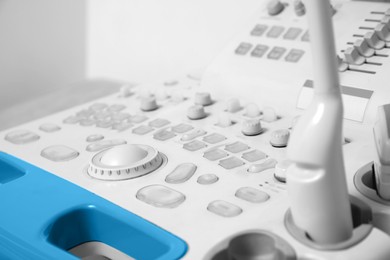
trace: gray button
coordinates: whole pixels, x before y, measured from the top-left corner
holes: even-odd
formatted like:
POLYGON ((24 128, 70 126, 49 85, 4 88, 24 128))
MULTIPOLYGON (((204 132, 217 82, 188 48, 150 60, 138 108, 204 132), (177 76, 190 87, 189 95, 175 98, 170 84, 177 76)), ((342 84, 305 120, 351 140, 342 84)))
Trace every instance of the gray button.
POLYGON ((174 208, 178 206, 186 200, 185 196, 181 193, 177 191, 162 185, 151 185, 143 188, 138 191, 136 195, 136 198, 148 204, 156 207, 167 208, 174 208))
POLYGON ((181 124, 177 125, 173 127, 172 126, 172 131, 173 131, 177 133, 184 133, 189 131, 193 129, 193 126, 186 124, 181 124))
POLYGON ((131 115, 128 113, 116 113, 111 115, 112 120, 116 122, 120 122, 129 118, 130 118, 131 115))
POLYGON ((197 168, 197 166, 191 163, 183 163, 179 165, 169 174, 168 174, 165 180, 168 183, 174 184, 178 184, 183 183, 189 180, 194 174, 197 168))
POLYGON ((153 137, 155 139, 160 141, 164 141, 172 138, 176 136, 176 134, 174 132, 166 130, 166 129, 159 131, 154 134, 153 137))
POLYGON ((243 43, 239 43, 241 44, 236 48, 235 53, 239 55, 245 55, 249 52, 252 47, 252 44, 244 42, 241 42, 243 43))
POLYGON ((105 109, 107 106, 108 108, 108 105, 103 103, 94 103, 96 104, 92 104, 89 108, 91 110, 95 111, 99 111, 105 109))
POLYGON ((290 131, 287 129, 279 129, 281 130, 276 130, 271 133, 270 144, 275 147, 285 147, 287 146, 290 135, 290 131))
POLYGON ((121 111, 126 108, 126 106, 121 104, 114 104, 110 106, 107 109, 108 112, 113 112, 113 113, 121 111))
POLYGON ((170 121, 165 119, 161 119, 157 118, 159 119, 155 119, 149 122, 149 126, 157 128, 159 128, 169 124, 170 122, 170 121))
POLYGON ((98 134, 92 134, 94 135, 89 135, 86 139, 87 142, 94 142, 99 141, 105 138, 103 137, 105 136, 98 134))
POLYGON ((276 159, 270 158, 259 164, 255 164, 251 165, 248 169, 248 172, 253 173, 259 173, 264 171, 270 169, 274 168, 277 163, 276 159))
POLYGON ((93 118, 97 120, 103 120, 111 117, 111 113, 110 113, 106 111, 98 111, 94 113, 93 118))
POLYGON ((307 31, 302 35, 301 40, 305 42, 309 42, 310 41, 309 32, 310 31, 307 31))
POLYGON ((107 128, 111 127, 114 123, 111 119, 106 119, 108 120, 103 120, 96 122, 96 126, 100 128, 107 128))
POLYGON ((271 28, 266 35, 267 37, 272 38, 277 38, 282 34, 285 29, 284 27, 280 26, 272 26, 271 28))
POLYGON ((141 123, 147 120, 149 118, 143 115, 135 115, 133 116, 128 120, 133 123, 134 123, 138 124, 136 123, 141 123))
POLYGON ((122 131, 126 130, 134 126, 132 123, 126 122, 120 122, 118 123, 114 123, 112 126, 112 128, 113 130, 122 131))
POLYGON ((41 156, 52 161, 58 162, 63 161, 68 161, 75 158, 79 155, 79 154, 80 153, 73 149, 63 145, 56 145, 45 148, 41 152, 41 156))
POLYGON ((268 14, 272 16, 278 15, 279 14, 283 11, 285 7, 283 3, 279 0, 270 0, 267 5, 268 14))
POLYGON ((270 197, 267 193, 257 189, 250 187, 243 187, 239 189, 238 189, 235 194, 236 197, 253 203, 261 203, 267 201, 270 197))
POLYGON ((181 141, 189 141, 201 136, 205 135, 207 132, 201 129, 196 129, 192 131, 186 134, 185 134, 181 137, 181 141))
POLYGON ((203 185, 207 185, 212 184, 218 181, 219 180, 218 176, 217 176, 214 174, 206 174, 199 176, 197 180, 198 183, 203 185))
POLYGON ((265 45, 259 44, 258 44, 251 53, 251 56, 260 58, 268 51, 269 47, 265 45))
POLYGON ((61 130, 61 127, 57 126, 59 125, 48 123, 44 124, 43 124, 38 128, 42 131, 49 133, 55 132, 61 130))
POLYGON ((213 161, 221 159, 228 156, 228 153, 222 150, 218 149, 214 149, 209 151, 208 151, 204 153, 203 157, 211 161, 213 161))
POLYGON ((247 145, 238 141, 237 142, 230 144, 229 144, 225 146, 225 150, 234 153, 238 153, 249 149, 250 147, 247 145))
POLYGON ((111 147, 118 145, 124 144, 128 143, 125 140, 121 139, 111 139, 113 140, 108 140, 100 141, 95 143, 89 144, 86 148, 87 151, 91 152, 95 152, 111 147))
POLYGON ((291 29, 290 27, 284 35, 283 38, 287 40, 293 40, 297 39, 297 37, 301 34, 303 30, 299 28, 292 27, 291 29))
POLYGON ((282 47, 275 47, 268 53, 267 58, 270 59, 277 60, 281 58, 286 51, 286 49, 282 47))
POLYGON ((79 122, 79 121, 83 119, 82 117, 74 116, 70 116, 66 118, 63 121, 63 123, 68 124, 75 124, 79 122))
POLYGON ((263 24, 257 24, 252 30, 250 34, 253 36, 262 36, 266 30, 267 30, 268 26, 263 24))
POLYGON ((144 135, 154 130, 155 129, 149 126, 143 125, 142 125, 138 127, 133 129, 132 132, 133 133, 139 135, 144 135))
POLYGON ((85 119, 80 120, 79 124, 82 126, 91 126, 95 124, 96 122, 96 120, 88 118, 83 118, 85 119))
POLYGON ((219 165, 226 169, 231 169, 244 165, 245 163, 241 160, 235 157, 229 157, 231 158, 224 159, 220 161, 219 160, 219 165))
POLYGON ((227 139, 226 137, 222 135, 217 133, 213 133, 213 134, 208 135, 203 138, 203 142, 204 141, 210 144, 214 144, 218 143, 227 139))
POLYGON ((299 61, 304 54, 305 52, 303 50, 297 49, 291 49, 290 51, 285 58, 285 60, 289 62, 293 62, 295 63, 299 61))
POLYGON ((208 205, 207 210, 216 214, 220 216, 227 217, 232 217, 240 215, 242 213, 242 209, 239 207, 231 203, 221 200, 217 200, 212 202, 208 205))
POLYGON ((194 141, 193 141, 189 143, 184 144, 183 147, 185 149, 189 151, 196 151, 204 148, 208 146, 204 143, 200 141, 196 140, 194 141))
POLYGON ((247 152, 242 155, 242 158, 250 162, 253 162, 264 159, 267 157, 265 153, 258 150, 252 150, 254 151, 247 152))
POLYGON ((83 118, 87 118, 94 114, 94 111, 89 109, 86 109, 82 110, 76 113, 76 116, 83 117, 83 118))
POLYGON ((14 144, 25 144, 30 143, 36 141, 40 138, 40 136, 28 130, 17 130, 9 133, 5 136, 5 140, 6 140, 14 144))

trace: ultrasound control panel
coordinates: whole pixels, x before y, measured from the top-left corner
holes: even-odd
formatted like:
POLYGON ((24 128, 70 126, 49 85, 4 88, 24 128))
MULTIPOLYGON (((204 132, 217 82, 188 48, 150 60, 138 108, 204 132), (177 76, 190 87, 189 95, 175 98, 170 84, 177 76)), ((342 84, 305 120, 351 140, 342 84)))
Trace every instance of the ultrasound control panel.
MULTIPOLYGON (((354 235, 351 241, 332 247, 315 244, 292 224, 286 182, 286 171, 291 162, 286 159, 286 151, 295 125, 313 97, 313 84, 310 38, 308 33, 305 6, 301 1, 270 1, 262 7, 237 36, 210 65, 203 74, 191 73, 173 78, 152 81, 136 86, 124 84, 118 93, 0 132, 0 150, 25 161, 76 185, 150 222, 186 243, 185 253, 176 258, 191 259, 307 259, 313 260, 338 259, 390 259, 390 201, 379 195, 374 172, 377 153, 373 129, 378 117, 378 108, 389 103, 388 81, 390 36, 390 5, 385 3, 337 1, 331 7, 337 43, 341 88, 345 111, 343 149, 348 185, 354 219, 354 235)), ((89 244, 80 244, 83 257, 110 257, 110 252, 89 244)), ((18 179, 0 179, 0 190, 18 179)), ((385 122, 390 121, 390 109, 380 109, 385 122)), ((71 248, 63 248, 70 256, 75 255, 71 248)), ((168 258, 148 258, 144 259, 172 259, 168 258)))

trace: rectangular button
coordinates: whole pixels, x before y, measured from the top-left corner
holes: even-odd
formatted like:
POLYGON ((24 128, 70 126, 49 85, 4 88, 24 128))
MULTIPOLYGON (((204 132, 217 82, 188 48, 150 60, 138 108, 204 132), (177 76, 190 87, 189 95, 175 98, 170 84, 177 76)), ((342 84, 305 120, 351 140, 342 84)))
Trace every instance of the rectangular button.
POLYGON ((204 137, 203 140, 204 141, 210 144, 214 144, 218 143, 227 139, 226 137, 222 135, 217 133, 214 133, 204 137))
POLYGON ((236 143, 229 144, 225 146, 225 150, 233 153, 238 153, 249 149, 250 147, 247 145, 241 142, 234 142, 236 143))
POLYGON ((164 141, 172 138, 176 136, 176 134, 170 131, 164 129, 164 130, 159 131, 153 135, 153 138, 160 141, 164 141))
POLYGON ((267 30, 268 26, 263 24, 257 24, 252 30, 250 34, 250 35, 255 36, 262 36, 266 30, 267 30))
POLYGON ((310 41, 309 32, 310 31, 306 31, 301 38, 301 40, 305 42, 309 42, 310 41))
POLYGON ((211 161, 213 161, 221 159, 228 156, 228 153, 219 149, 215 149, 208 151, 204 153, 203 157, 211 161))
POLYGON ((251 52, 251 56, 260 58, 261 57, 266 53, 269 48, 268 46, 260 44, 259 44, 257 45, 256 45, 255 49, 251 52))
POLYGON ((302 29, 293 27, 291 29, 290 27, 284 35, 283 38, 287 40, 295 40, 299 35, 300 33, 301 35, 302 29))
POLYGON ((299 61, 300 60, 304 53, 304 51, 303 50, 295 49, 291 49, 290 51, 285 58, 286 61, 295 63, 299 61))
POLYGON ((193 141, 189 143, 184 144, 183 147, 185 149, 189 151, 196 151, 206 147, 208 146, 204 143, 200 141, 196 140, 193 141))
POLYGON ((241 42, 243 43, 239 43, 241 44, 236 48, 235 53, 239 55, 245 55, 249 52, 252 47, 252 44, 244 42, 241 42))
POLYGON ((280 26, 272 26, 271 28, 266 35, 268 36, 266 37, 273 38, 277 38, 283 33, 284 29, 284 27, 280 26))
POLYGON ((144 125, 142 125, 132 130, 132 133, 139 135, 144 135, 154 130, 152 127, 144 125))
POLYGON ((220 161, 219 160, 219 165, 226 169, 231 169, 244 165, 245 163, 241 160, 235 157, 229 157, 231 158, 224 159, 220 161))
POLYGON ((272 51, 268 53, 267 58, 270 59, 277 60, 281 58, 286 51, 286 49, 282 47, 275 47, 271 50, 272 51))

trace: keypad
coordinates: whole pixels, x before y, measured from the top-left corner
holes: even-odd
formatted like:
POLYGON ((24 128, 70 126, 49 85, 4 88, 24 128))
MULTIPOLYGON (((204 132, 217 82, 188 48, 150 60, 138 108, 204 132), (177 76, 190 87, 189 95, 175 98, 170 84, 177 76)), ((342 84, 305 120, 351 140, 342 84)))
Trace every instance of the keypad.
POLYGON ((136 195, 136 198, 143 202, 156 207, 165 208, 174 208, 178 206, 184 202, 186 198, 185 195, 175 190, 162 185, 151 185, 143 188, 138 191, 136 195))
POLYGON ((229 157, 231 158, 224 159, 219 161, 219 165, 226 169, 231 169, 244 165, 245 163, 241 160, 235 157, 229 157))
POLYGON ((189 180, 194 174, 197 168, 198 167, 194 164, 190 163, 183 163, 179 165, 169 174, 168 174, 165 180, 167 183, 176 184, 183 183, 189 180))
POLYGON ((78 157, 79 153, 75 150, 69 147, 62 145, 54 145, 46 148, 41 151, 41 156, 45 158, 55 162, 68 161, 78 157))
POLYGON ((25 144, 29 143, 34 142, 40 139, 40 136, 37 134, 28 130, 17 130, 9 133, 5 136, 5 140, 6 140, 14 144, 25 144))
POLYGON ((221 200, 217 200, 210 203, 209 204, 207 208, 207 210, 213 213, 223 217, 234 217, 239 215, 242 213, 242 209, 239 207, 229 202, 221 200))

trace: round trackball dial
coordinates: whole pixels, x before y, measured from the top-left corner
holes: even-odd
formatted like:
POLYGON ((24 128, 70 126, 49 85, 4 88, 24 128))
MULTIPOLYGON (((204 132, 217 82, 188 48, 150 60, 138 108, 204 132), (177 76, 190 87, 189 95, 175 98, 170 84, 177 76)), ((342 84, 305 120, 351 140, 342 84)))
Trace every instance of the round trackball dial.
POLYGON ((161 166, 163 159, 157 150, 150 146, 139 144, 125 144, 106 149, 94 155, 88 167, 88 174, 92 177, 103 180, 123 180, 135 178, 145 175, 155 170, 161 166))

